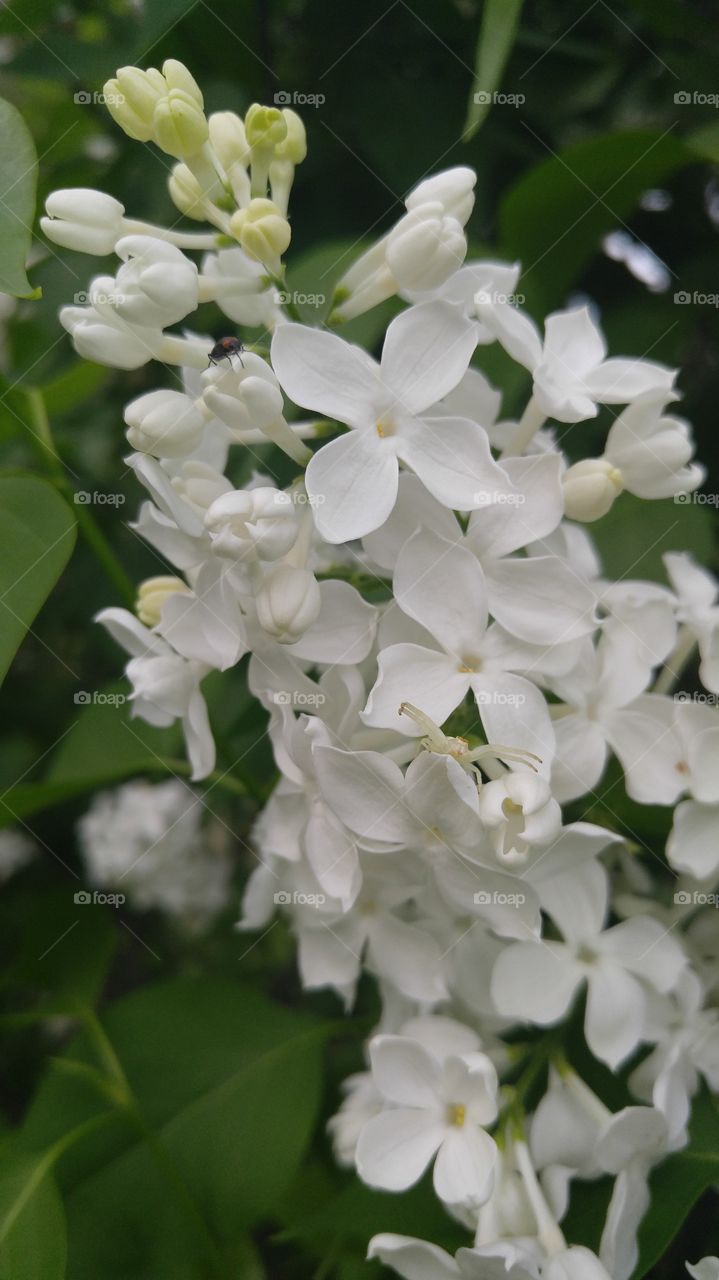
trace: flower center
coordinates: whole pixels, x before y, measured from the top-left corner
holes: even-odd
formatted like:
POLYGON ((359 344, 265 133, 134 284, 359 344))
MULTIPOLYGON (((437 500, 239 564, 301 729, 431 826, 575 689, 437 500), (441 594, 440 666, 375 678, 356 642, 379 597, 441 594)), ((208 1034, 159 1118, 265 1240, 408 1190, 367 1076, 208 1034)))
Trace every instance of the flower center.
POLYGON ((447 1112, 447 1118, 450 1125, 460 1128, 464 1126, 466 1118, 466 1108, 464 1104, 449 1104, 447 1112))

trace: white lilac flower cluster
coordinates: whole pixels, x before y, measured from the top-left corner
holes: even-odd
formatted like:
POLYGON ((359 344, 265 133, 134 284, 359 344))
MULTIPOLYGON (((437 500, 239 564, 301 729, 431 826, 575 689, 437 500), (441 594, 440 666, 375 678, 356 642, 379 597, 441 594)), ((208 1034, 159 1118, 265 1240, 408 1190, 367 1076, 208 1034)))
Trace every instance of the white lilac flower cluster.
POLYGON ((122 69, 106 89, 114 118, 129 136, 155 143, 175 160, 169 191, 180 212, 210 225, 196 234, 137 223, 109 196, 81 189, 54 193, 43 229, 59 245, 119 257, 118 273, 91 281, 86 305, 66 307, 60 316, 79 353, 114 368, 133 369, 152 360, 176 368, 176 386, 150 391, 126 406, 130 466, 147 492, 135 528, 173 570, 141 584, 136 613, 108 607, 99 619, 126 651, 135 714, 157 726, 182 721, 194 780, 212 771, 216 753, 201 681, 248 658, 249 688, 266 709, 280 779, 254 828, 260 864, 249 879, 240 928, 265 928, 280 906, 294 931, 305 988, 332 987, 350 1009, 362 970, 375 976, 384 1002, 381 1024, 331 1126, 338 1156, 372 1186, 402 1192, 432 1167, 436 1195, 475 1239, 453 1259, 432 1243, 383 1234, 369 1252, 408 1278, 503 1277, 520 1280, 627 1280, 633 1268, 652 1165, 685 1144, 692 1099, 702 1080, 719 1087, 718 948, 709 942, 719 874, 719 716, 715 698, 676 700, 669 691, 696 646, 705 688, 719 693, 719 611, 716 583, 684 553, 666 556, 668 585, 605 577, 586 525, 603 515, 624 490, 646 500, 688 493, 701 482, 687 422, 675 415, 674 372, 649 360, 610 358, 594 315, 585 305, 553 313, 541 333, 514 301, 520 265, 465 260, 475 174, 457 167, 419 183, 395 226, 352 265, 337 289, 326 324, 300 323, 283 288, 289 192, 306 140, 294 112, 259 106, 205 117, 200 89, 181 63, 154 70, 122 69), (562 804, 592 797, 610 756, 620 765, 628 795, 640 805, 677 805, 668 848, 637 859, 612 823, 611 792, 603 802, 603 824, 564 820, 562 804), (635 1103, 614 1114, 565 1059, 561 1032, 577 993, 586 992, 584 1032, 591 1053, 615 1072, 638 1061, 628 1080, 635 1103), (598 1256, 566 1241, 560 1226, 574 1179, 615 1178, 598 1256), (531 374, 533 390, 519 422, 501 419, 501 395, 471 361, 494 341, 531 374), (551 426, 593 419, 600 405, 620 405, 601 455, 569 464, 551 426), (388 325, 379 359, 342 338, 336 328, 391 296, 407 304, 388 325), (228 460, 269 440, 295 462, 296 479, 280 486, 265 461, 241 490, 225 475, 228 460), (172 329, 207 300, 258 337, 244 345, 172 329), (526 1115, 524 1078, 537 1079, 537 1062, 548 1069, 548 1090, 526 1115))
POLYGON ((200 929, 228 904, 232 866, 219 824, 201 823, 205 812, 201 797, 179 780, 171 779, 157 785, 139 779, 112 791, 99 793, 77 825, 79 843, 90 883, 100 890, 120 891, 135 910, 158 909, 190 930, 200 929))

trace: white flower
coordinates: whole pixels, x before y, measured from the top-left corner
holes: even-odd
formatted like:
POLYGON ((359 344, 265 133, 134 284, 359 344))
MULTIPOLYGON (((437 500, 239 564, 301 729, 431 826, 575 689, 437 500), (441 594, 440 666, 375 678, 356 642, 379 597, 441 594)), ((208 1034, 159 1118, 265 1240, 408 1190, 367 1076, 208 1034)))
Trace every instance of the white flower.
POLYGON ((496 1073, 489 1059, 482 1052, 448 1057, 442 1063, 422 1046, 403 1036, 380 1036, 369 1043, 373 1082, 385 1101, 386 1110, 366 1123, 358 1140, 356 1159, 359 1174, 368 1184, 395 1191, 405 1189, 418 1180, 434 1157, 434 1186, 439 1197, 449 1204, 479 1206, 491 1193, 496 1147, 484 1127, 496 1118, 496 1073))
POLYGON ((181 458, 193 453, 200 443, 205 429, 205 418, 197 409, 191 398, 180 392, 162 389, 145 394, 129 402, 124 410, 124 418, 128 426, 127 439, 134 449, 159 457, 181 458))
POLYGON ((697 565, 689 553, 666 553, 663 558, 667 573, 678 602, 678 616, 697 640, 701 659, 699 671, 700 677, 706 688, 719 694, 719 585, 711 573, 697 565))
POLYGON ((695 1264, 685 1263, 686 1270, 694 1280, 719 1280, 719 1258, 712 1256, 707 1256, 700 1260, 695 1264))
POLYGON ((514 490, 506 474, 492 459, 485 432, 467 419, 424 417, 425 413, 458 383, 467 368, 475 343, 474 327, 451 304, 430 301, 408 309, 389 325, 380 364, 333 334, 296 325, 283 325, 276 331, 272 344, 272 363, 283 389, 296 403, 347 424, 352 430, 319 449, 307 467, 306 486, 316 505, 312 508, 318 528, 325 540, 334 543, 361 536, 380 526, 390 513, 397 497, 399 461, 415 471, 426 488, 444 505, 468 511, 482 505, 486 491, 508 494, 514 490))
POLYGON ((480 291, 475 299, 478 318, 492 331, 510 355, 533 373, 535 400, 544 414, 561 422, 577 422, 597 416, 597 404, 628 404, 647 393, 670 392, 675 376, 673 371, 651 361, 607 358, 605 341, 586 306, 554 313, 546 319, 544 344, 534 323, 525 315, 506 303, 499 304, 486 300, 480 291))
POLYGON ((379 674, 363 717, 367 724, 411 732, 399 711, 404 701, 420 706, 440 726, 471 689, 475 697, 488 741, 526 748, 548 766, 553 754, 553 733, 544 697, 532 682, 512 672, 531 667, 537 651, 507 636, 496 624, 488 628, 487 601, 483 575, 475 557, 467 548, 449 542, 429 532, 418 532, 406 544, 397 562, 394 579, 395 598, 402 610, 420 624, 421 643, 399 643, 383 649, 378 658, 379 674))
POLYGON ((561 826, 561 811, 545 780, 526 773, 513 772, 482 785, 479 798, 479 815, 484 826, 489 828, 492 841, 499 860, 508 866, 516 865, 523 866, 528 860, 532 846, 550 843, 559 833, 561 826))
POLYGON ((689 492, 697 488, 704 478, 705 469, 697 464, 688 465, 694 451, 689 426, 684 420, 664 414, 668 394, 663 391, 658 394, 652 392, 638 398, 626 407, 610 428, 604 451, 604 459, 619 473, 619 482, 622 488, 640 498, 658 499, 689 492))
POLYGON ((60 189, 49 195, 46 202, 47 217, 40 218, 41 229, 51 241, 63 247, 102 256, 112 253, 123 231, 124 215, 124 206, 108 194, 87 188, 60 189))
POLYGON ((147 629, 128 611, 117 608, 108 608, 99 613, 96 620, 104 625, 116 641, 132 655, 126 667, 127 676, 133 686, 132 713, 156 726, 166 727, 181 719, 192 768, 193 781, 205 777, 213 770, 215 762, 215 749, 206 706, 198 685, 209 669, 198 662, 188 661, 176 653, 164 639, 147 629))
POLYGON ((90 882, 100 888, 124 892, 134 908, 141 910, 157 908, 194 926, 201 925, 225 906, 229 897, 231 864, 224 849, 201 827, 204 807, 199 796, 180 781, 172 780, 157 785, 137 780, 113 791, 99 793, 78 824, 78 835, 90 882))
POLYGON ((580 985, 588 983, 585 1029, 586 1040, 594 1055, 615 1068, 633 1052, 643 1037, 648 996, 643 982, 665 993, 674 987, 687 960, 678 945, 655 920, 645 917, 625 921, 607 930, 602 930, 607 908, 608 884, 605 870, 593 861, 539 886, 542 904, 563 934, 564 942, 545 941, 510 944, 496 961, 491 990, 498 1011, 506 1016, 549 1025, 564 1017, 580 985))

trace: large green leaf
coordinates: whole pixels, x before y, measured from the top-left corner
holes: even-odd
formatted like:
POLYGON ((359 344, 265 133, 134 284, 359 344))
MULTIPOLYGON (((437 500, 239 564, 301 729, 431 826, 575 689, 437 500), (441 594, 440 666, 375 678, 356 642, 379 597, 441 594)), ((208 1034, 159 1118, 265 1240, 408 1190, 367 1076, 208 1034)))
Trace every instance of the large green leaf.
POLYGON ((475 62, 475 70, 464 129, 463 138, 467 142, 474 136, 488 114, 516 36, 523 0, 485 0, 475 62))
POLYGON ((66 1253, 66 1232, 63 1206, 52 1175, 53 1152, 39 1156, 26 1155, 18 1151, 12 1141, 6 1141, 0 1149, 0 1280, 62 1280, 65 1275, 66 1253))
MULTIPOLYGON (((329 1027, 272 1003, 256 992, 219 980, 188 978, 146 987, 112 1007, 104 1026, 138 1103, 143 1132, 131 1124, 100 1131, 66 1155, 60 1174, 67 1196, 72 1280, 161 1279, 194 1280, 205 1264, 214 1276, 209 1234, 224 1258, 242 1246, 248 1227, 268 1215, 295 1175, 315 1122, 321 1085, 320 1058, 329 1027)), ((58 1141, 65 1129, 93 1120, 107 1105, 79 1073, 56 1068, 49 1074, 29 1112, 23 1132, 23 1144, 34 1151, 58 1141)), ((82 1064, 96 1061, 91 1040, 85 1032, 67 1050, 67 1057, 82 1064)))
POLYGON ((695 157, 677 138, 651 130, 631 130, 600 135, 567 148, 557 154, 549 154, 518 181, 504 199, 498 216, 502 257, 522 260, 521 288, 538 308, 564 303, 566 292, 598 249, 602 236, 622 222, 637 204, 643 192, 695 157))
POLYGON ((48 482, 33 476, 0 476, 0 591, 0 680, 4 677, 17 650, 33 620, 58 579, 73 550, 76 534, 76 525, 70 509, 48 482))
POLYGON ((719 1108, 715 1099, 704 1091, 695 1101, 692 1110, 689 1147, 666 1159, 654 1172, 650 1181, 651 1204, 639 1230, 640 1257, 632 1280, 640 1280, 663 1254, 701 1194, 708 1188, 719 1184, 719 1108))
POLYGON ((32 237, 37 177, 37 157, 32 137, 20 113, 7 101, 0 99, 0 172, 3 176, 0 197, 0 291, 16 296, 27 297, 33 295, 33 288, 27 278, 25 268, 32 237))

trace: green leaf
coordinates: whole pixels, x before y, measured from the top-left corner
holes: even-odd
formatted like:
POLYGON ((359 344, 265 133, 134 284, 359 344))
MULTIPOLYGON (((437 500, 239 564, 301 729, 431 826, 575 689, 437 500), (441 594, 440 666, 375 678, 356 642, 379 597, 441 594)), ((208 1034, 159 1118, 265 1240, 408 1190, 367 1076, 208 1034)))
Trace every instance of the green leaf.
POLYGON ((712 515, 706 505, 683 500, 674 503, 671 499, 648 502, 623 493, 604 518, 592 524, 592 534, 601 558, 604 571, 611 578, 646 579, 668 585, 662 557, 665 552, 682 550, 689 551, 703 564, 710 563, 713 557, 713 526, 712 515))
POLYGON ((37 158, 33 139, 20 113, 7 101, 0 99, 0 171, 3 175, 3 190, 0 196, 0 291, 16 296, 25 297, 38 296, 26 276, 25 268, 32 237, 32 225, 34 216, 37 178, 37 158))
POLYGON ((0 545, 2 549, 0 564, 0 681, 4 678, 12 660, 27 631, 66 565, 75 544, 76 526, 70 509, 49 483, 35 476, 0 476, 0 545))
POLYGON ((548 308, 563 303, 569 288, 598 249, 602 237, 633 210, 645 189, 657 185, 673 171, 691 161, 693 155, 679 140, 652 130, 635 130, 603 134, 572 146, 542 160, 516 183, 501 204, 499 218, 501 257, 522 259, 522 288, 536 307, 548 308))
POLYGON ((34 1157, 18 1151, 12 1141, 7 1141, 0 1150, 0 1280, 64 1280, 66 1261, 66 1232, 63 1206, 52 1175, 53 1152, 34 1157))
MULTIPOLYGON (((249 1226, 270 1213, 297 1171, 316 1120, 321 1084, 321 1054, 330 1026, 274 1004, 253 990, 215 979, 185 978, 144 988, 112 1007, 104 1026, 135 1096, 146 1135, 129 1124, 93 1135, 66 1155, 61 1171, 67 1202, 72 1280, 160 1279, 195 1280, 207 1251, 207 1232, 222 1251, 239 1249, 249 1226)), ((23 1131, 23 1146, 34 1149, 55 1143, 67 1127, 90 1121, 106 1105, 79 1074, 52 1070, 31 1107, 23 1131)), ((68 1047, 67 1055, 77 1062, 96 1062, 91 1040, 85 1032, 68 1047)))
POLYGON ((651 1205, 639 1229, 640 1259, 631 1280, 641 1280, 666 1250, 693 1206, 705 1190, 719 1182, 719 1111, 716 1100, 704 1091, 696 1098, 692 1109, 689 1146, 666 1160, 655 1170, 650 1179, 651 1205))
POLYGON ((504 69, 515 41, 523 0, 485 0, 475 62, 475 71, 462 138, 466 143, 475 135, 489 112, 495 92, 499 86, 504 69))
POLYGON ((73 364, 41 388, 47 412, 50 419, 72 410, 95 394, 109 379, 110 371, 104 367, 85 360, 73 364))

